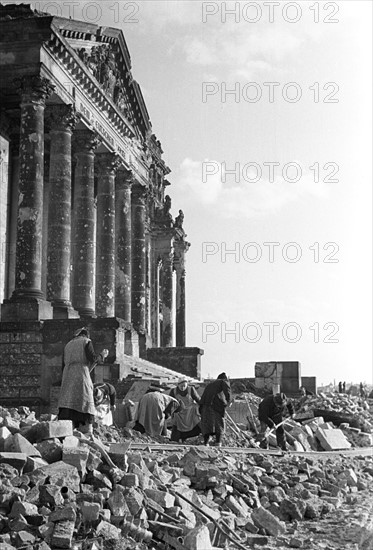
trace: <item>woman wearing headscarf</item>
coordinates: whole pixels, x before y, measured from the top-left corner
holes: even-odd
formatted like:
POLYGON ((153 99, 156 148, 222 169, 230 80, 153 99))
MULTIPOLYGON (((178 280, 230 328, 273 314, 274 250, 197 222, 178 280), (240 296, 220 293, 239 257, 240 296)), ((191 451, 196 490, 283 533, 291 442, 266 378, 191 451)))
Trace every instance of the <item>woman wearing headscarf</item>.
POLYGON ((100 354, 96 354, 89 336, 88 328, 83 327, 76 331, 72 340, 67 343, 64 349, 63 360, 63 374, 58 406, 59 410, 58 416, 59 420, 71 420, 73 423, 73 427, 85 432, 92 433, 92 426, 96 410, 95 408, 93 392, 93 385, 90 374, 96 363, 105 359, 108 355, 108 350, 104 349, 100 354))
POLYGON ((179 441, 180 439, 183 441, 189 438, 197 436, 201 433, 200 424, 201 418, 198 411, 198 405, 201 399, 193 385, 189 386, 186 378, 181 378, 178 382, 177 386, 171 389, 169 395, 177 399, 180 405, 180 410, 173 417, 173 423, 171 435, 171 441, 179 441))
POLYGON ((201 415, 201 430, 204 437, 204 444, 208 446, 210 437, 215 434, 216 442, 217 446, 221 447, 221 438, 225 431, 225 424, 224 420, 225 412, 231 401, 231 393, 229 380, 225 373, 221 373, 216 380, 207 385, 202 395, 199 408, 201 415))
POLYGON ((141 433, 145 433, 151 436, 163 435, 167 435, 166 419, 170 417, 173 413, 177 411, 179 407, 179 403, 175 398, 158 391, 153 391, 142 396, 138 404, 138 407, 135 419, 135 424, 134 429, 141 433))
POLYGON ((116 392, 115 388, 112 384, 105 382, 107 383, 94 383, 94 400, 96 411, 96 421, 100 424, 104 425, 109 426, 113 425, 113 413, 116 409, 116 392))

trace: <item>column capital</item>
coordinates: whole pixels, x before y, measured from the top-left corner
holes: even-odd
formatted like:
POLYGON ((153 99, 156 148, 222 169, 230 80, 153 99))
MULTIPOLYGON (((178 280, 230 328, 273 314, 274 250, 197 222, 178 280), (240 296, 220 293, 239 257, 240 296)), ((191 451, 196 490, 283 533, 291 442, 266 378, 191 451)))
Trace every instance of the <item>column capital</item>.
POLYGON ((54 91, 55 87, 48 79, 37 75, 29 75, 14 79, 14 83, 21 97, 21 103, 33 103, 41 105, 45 105, 45 101, 50 94, 54 91))
POLYGON ((78 130, 74 131, 73 136, 73 140, 74 152, 77 153, 85 152, 86 153, 94 153, 95 149, 96 149, 100 142, 99 137, 96 132, 86 129, 82 130, 78 130))
POLYGON ((46 116, 47 122, 51 131, 59 130, 72 132, 79 118, 73 105, 59 104, 47 106, 46 116))
POLYGON ((120 158, 117 154, 109 152, 102 153, 96 153, 95 157, 95 161, 97 169, 99 175, 112 174, 118 169, 122 162, 120 158))
POLYGON ((132 187, 132 199, 134 203, 138 205, 145 206, 148 192, 147 188, 137 183, 135 183, 132 187))
POLYGON ((135 181, 134 176, 132 171, 127 169, 122 165, 118 168, 116 175, 116 187, 119 189, 127 189, 132 187, 135 181))

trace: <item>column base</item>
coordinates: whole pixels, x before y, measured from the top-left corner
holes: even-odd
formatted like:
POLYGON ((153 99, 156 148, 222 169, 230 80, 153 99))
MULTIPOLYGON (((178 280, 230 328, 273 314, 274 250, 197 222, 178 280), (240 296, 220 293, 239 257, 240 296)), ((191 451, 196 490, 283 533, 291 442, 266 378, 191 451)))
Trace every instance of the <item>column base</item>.
POLYGON ((79 312, 75 310, 72 306, 67 306, 52 304, 53 308, 53 319, 76 319, 80 318, 79 312))
POLYGON ((88 309, 79 309, 77 310, 80 317, 83 318, 96 319, 97 317, 94 310, 88 309))
POLYGON ((16 297, 9 300, 5 300, 1 307, 1 317, 2 321, 38 321, 53 318, 53 308, 50 302, 42 299, 27 297, 16 297))

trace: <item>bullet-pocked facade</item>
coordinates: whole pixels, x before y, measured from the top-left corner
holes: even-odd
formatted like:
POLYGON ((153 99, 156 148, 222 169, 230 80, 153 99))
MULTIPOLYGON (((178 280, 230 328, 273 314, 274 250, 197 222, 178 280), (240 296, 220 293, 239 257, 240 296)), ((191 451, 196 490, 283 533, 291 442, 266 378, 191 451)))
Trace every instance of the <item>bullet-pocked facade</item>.
POLYGON ((162 147, 154 134, 140 87, 132 77, 130 57, 123 34, 120 30, 40 13, 24 4, 0 6, 1 180, 1 202, 0 343, 0 398, 7 400, 36 397, 48 403, 50 386, 57 384, 63 346, 78 326, 88 325, 97 347, 109 347, 112 378, 126 375, 126 356, 138 356, 196 377, 200 377, 199 348, 186 348, 185 255, 189 247, 184 229, 184 214, 171 215, 171 200, 167 191, 169 170, 162 158, 162 147))

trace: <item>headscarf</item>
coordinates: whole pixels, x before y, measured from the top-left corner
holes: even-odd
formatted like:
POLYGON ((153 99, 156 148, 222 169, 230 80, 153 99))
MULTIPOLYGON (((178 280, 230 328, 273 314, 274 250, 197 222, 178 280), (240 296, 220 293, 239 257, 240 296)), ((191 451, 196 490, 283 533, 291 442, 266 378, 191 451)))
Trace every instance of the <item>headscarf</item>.
POLYGON ((227 373, 222 372, 224 373, 218 374, 220 375, 216 378, 219 379, 228 380, 228 378, 226 374, 227 373))

